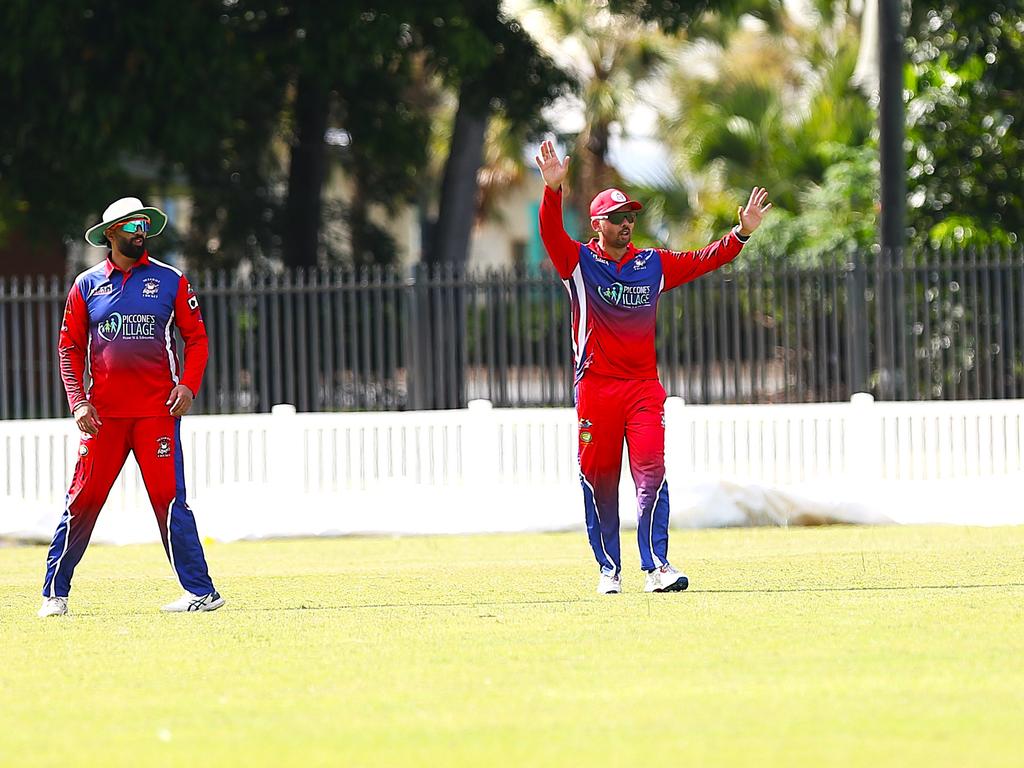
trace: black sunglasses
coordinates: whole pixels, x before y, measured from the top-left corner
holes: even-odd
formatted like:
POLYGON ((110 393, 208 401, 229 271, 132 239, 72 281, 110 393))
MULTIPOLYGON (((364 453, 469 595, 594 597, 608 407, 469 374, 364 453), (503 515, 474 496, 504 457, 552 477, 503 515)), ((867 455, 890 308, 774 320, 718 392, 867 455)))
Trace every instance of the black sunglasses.
POLYGON ((594 217, 596 220, 605 219, 614 225, 620 225, 625 221, 632 223, 636 222, 637 214, 633 211, 620 211, 601 216, 594 217))

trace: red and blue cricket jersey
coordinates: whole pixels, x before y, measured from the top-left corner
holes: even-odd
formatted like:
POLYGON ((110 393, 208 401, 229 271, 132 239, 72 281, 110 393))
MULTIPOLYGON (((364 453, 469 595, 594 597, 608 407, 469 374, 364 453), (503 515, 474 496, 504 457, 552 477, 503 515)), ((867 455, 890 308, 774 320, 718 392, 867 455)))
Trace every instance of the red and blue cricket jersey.
POLYGON ((96 408, 101 422, 96 435, 81 435, 78 460, 47 558, 43 596, 67 598, 75 570, 88 545, 99 514, 130 452, 135 456, 154 512, 166 555, 182 586, 195 596, 214 592, 193 514, 187 502, 179 417, 169 415, 168 395, 178 382, 198 392, 208 357, 208 342, 197 298, 182 272, 145 254, 128 270, 122 271, 109 259, 79 275, 69 293, 58 343, 61 374, 72 411, 87 399, 96 408), (174 327, 178 327, 185 341, 184 369, 178 361, 174 327), (83 385, 86 370, 92 382, 87 392, 83 385))
POLYGON ((746 240, 735 231, 697 251, 676 251, 654 248, 640 250, 631 244, 620 263, 608 258, 595 238, 585 245, 572 239, 565 231, 562 219, 562 193, 545 186, 539 214, 540 234, 550 258, 569 293, 572 315, 572 338, 577 381, 588 371, 615 378, 638 379, 658 379, 655 336, 657 302, 662 293, 710 272, 735 258, 746 240))
POLYGON ((595 238, 586 244, 575 241, 564 231, 560 192, 545 186, 539 214, 540 234, 550 257, 570 297, 576 386, 574 396, 579 424, 579 459, 588 539, 600 569, 615 575, 621 571, 619 540, 619 482, 624 442, 628 447, 629 464, 637 490, 638 540, 641 568, 647 572, 668 563, 669 496, 664 463, 665 420, 664 411, 665 392, 658 380, 655 339, 657 303, 661 294, 732 261, 747 240, 734 231, 697 251, 673 251, 665 249, 636 249, 631 243, 621 261, 610 260, 595 238))
POLYGON ((129 271, 121 271, 110 258, 79 275, 68 295, 58 346, 61 374, 71 410, 88 399, 102 417, 132 417, 168 415, 167 397, 174 386, 180 382, 197 394, 208 358, 208 343, 198 300, 185 276, 178 270, 144 254, 129 271), (183 370, 178 360, 175 325, 185 341, 185 365, 183 370), (84 374, 88 370, 91 382, 88 392, 84 388, 84 374))

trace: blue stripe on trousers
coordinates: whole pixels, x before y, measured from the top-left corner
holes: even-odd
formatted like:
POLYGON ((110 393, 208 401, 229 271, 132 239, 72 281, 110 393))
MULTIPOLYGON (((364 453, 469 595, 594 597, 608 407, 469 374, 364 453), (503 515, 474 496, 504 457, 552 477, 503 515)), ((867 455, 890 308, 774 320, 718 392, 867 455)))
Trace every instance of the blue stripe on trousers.
POLYGON ((67 549, 70 530, 71 514, 69 509, 70 501, 69 494, 65 495, 65 508, 54 535, 48 554, 42 595, 46 597, 60 596, 67 597, 70 590, 70 579, 65 575, 58 580, 58 567, 67 549))
POLYGON ((608 532, 602 530, 601 520, 593 490, 583 474, 581 472, 580 479, 584 497, 585 517, 589 542, 599 566, 604 570, 611 570, 618 574, 621 570, 618 530, 618 519, 615 520, 615 526, 614 535, 607 535, 608 532))
POLYGON ((654 570, 660 563, 668 563, 668 532, 670 512, 669 497, 667 480, 663 480, 656 496, 654 504, 647 510, 642 510, 638 523, 638 542, 642 569, 647 571, 654 570))
POLYGON ((193 513, 186 503, 186 493, 183 456, 180 437, 180 418, 175 418, 175 447, 174 460, 175 482, 175 495, 168 517, 168 540, 174 566, 180 582, 185 589, 193 594, 202 595, 212 593, 214 589, 197 530, 193 513))

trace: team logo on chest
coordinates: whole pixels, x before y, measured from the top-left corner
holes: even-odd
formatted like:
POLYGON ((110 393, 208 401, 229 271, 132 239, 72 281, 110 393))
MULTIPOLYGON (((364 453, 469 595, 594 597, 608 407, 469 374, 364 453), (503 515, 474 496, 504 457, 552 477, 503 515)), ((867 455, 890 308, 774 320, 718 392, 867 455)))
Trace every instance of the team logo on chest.
POLYGON ((146 298, 157 298, 158 296, 160 285, 160 281, 156 278, 144 278, 143 285, 142 296, 146 298))
POLYGON ((643 255, 638 255, 634 257, 632 262, 634 271, 639 271, 645 268, 648 264, 649 256, 643 255))

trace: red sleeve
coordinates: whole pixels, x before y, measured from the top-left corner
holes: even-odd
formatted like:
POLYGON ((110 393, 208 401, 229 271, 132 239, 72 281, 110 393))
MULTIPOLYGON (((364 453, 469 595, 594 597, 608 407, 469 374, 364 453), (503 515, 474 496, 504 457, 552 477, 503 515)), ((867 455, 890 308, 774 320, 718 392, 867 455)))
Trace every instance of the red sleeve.
POLYGON ((724 237, 696 251, 673 251, 658 249, 661 259, 665 284, 663 290, 667 291, 693 280, 729 262, 739 254, 745 241, 740 239, 735 228, 724 237))
POLYGON ((58 340, 58 353, 60 373, 71 411, 87 400, 84 388, 84 374, 88 343, 88 311, 80 287, 77 282, 71 288, 66 303, 58 340))
POLYGON ((562 214, 562 190, 553 191, 545 184, 539 211, 539 228, 541 237, 550 259, 560 277, 565 280, 570 277, 578 264, 581 245, 567 234, 564 228, 562 214))
POLYGON ((191 390, 194 396, 198 393, 208 359, 208 340, 197 297, 187 279, 181 275, 175 302, 175 321, 185 343, 184 354, 184 369, 179 381, 191 390))

